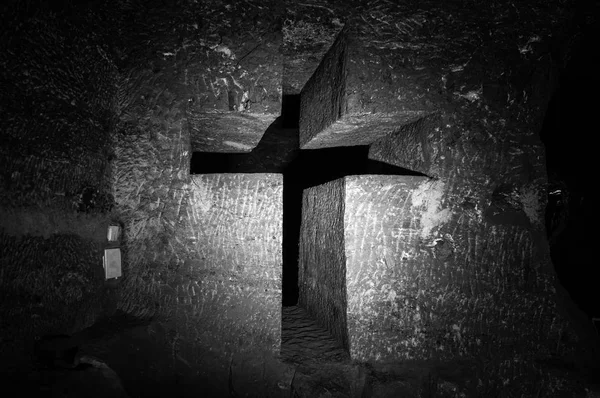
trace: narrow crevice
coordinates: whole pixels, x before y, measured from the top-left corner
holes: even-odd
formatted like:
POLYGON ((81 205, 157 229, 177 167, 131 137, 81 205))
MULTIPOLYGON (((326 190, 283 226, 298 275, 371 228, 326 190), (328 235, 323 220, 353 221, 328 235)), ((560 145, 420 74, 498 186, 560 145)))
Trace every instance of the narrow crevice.
POLYGON ((553 265, 560 282, 569 293, 575 303, 591 318, 600 315, 600 307, 597 303, 593 272, 594 268, 594 255, 586 241, 586 237, 593 233, 590 215, 595 213, 591 206, 593 196, 589 170, 594 170, 594 147, 585 133, 588 129, 585 116, 594 113, 594 106, 588 101, 578 95, 577 87, 593 84, 594 69, 589 67, 586 54, 582 52, 574 51, 572 59, 559 80, 559 87, 550 100, 540 134, 545 150, 548 180, 545 216, 546 231, 553 265), (565 139, 565 131, 570 131, 569 139, 565 139))
POLYGON ((285 129, 299 129, 300 103, 300 94, 294 95, 282 95, 282 127, 285 129))
POLYGON ((282 302, 283 306, 293 306, 297 304, 298 298, 298 268, 299 246, 298 246, 300 230, 302 199, 302 186, 297 183, 289 174, 284 173, 283 206, 283 243, 282 296, 282 302))

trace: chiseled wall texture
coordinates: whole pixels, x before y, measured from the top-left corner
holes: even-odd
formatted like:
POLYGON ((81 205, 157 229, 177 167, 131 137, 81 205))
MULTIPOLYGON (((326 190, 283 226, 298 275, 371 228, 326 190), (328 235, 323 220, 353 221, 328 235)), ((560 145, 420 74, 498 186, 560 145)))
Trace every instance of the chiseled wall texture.
POLYGON ((110 140, 115 117, 114 97, 116 92, 117 72, 116 66, 108 57, 98 37, 89 31, 88 21, 95 17, 90 13, 82 14, 77 18, 41 12, 21 22, 19 12, 7 9, 1 32, 3 50, 0 56, 3 84, 0 97, 3 109, 0 124, 3 140, 0 150, 0 162, 3 172, 0 178, 3 183, 0 195, 3 204, 15 206, 40 205, 54 205, 66 199, 74 202, 84 186, 91 186, 105 194, 109 183, 106 173, 107 159, 110 153, 110 140))
POLYGON ((437 178, 441 194, 439 211, 444 211, 449 219, 437 229, 423 230, 420 248, 426 260, 416 288, 410 295, 420 297, 418 315, 428 323, 414 325, 416 333, 406 341, 410 348, 404 353, 419 357, 427 356, 478 355, 488 352, 505 359, 496 361, 494 372, 500 375, 511 371, 510 360, 527 361, 535 355, 545 356, 562 355, 577 359, 581 365, 593 361, 594 351, 585 347, 593 347, 597 338, 587 319, 574 305, 556 278, 550 256, 544 225, 546 177, 544 148, 535 130, 522 130, 512 123, 509 127, 495 126, 499 134, 483 137, 485 120, 470 118, 458 121, 434 116, 405 127, 401 132, 371 146, 370 158, 424 172, 437 178))
POLYGON ((203 345, 213 344, 231 352, 238 352, 251 348, 269 350, 274 354, 279 353, 281 329, 282 215, 282 199, 283 177, 277 174, 209 174, 191 176, 189 204, 187 210, 188 258, 183 265, 186 276, 178 290, 178 304, 194 320, 196 333, 203 345))
POLYGON ((322 185, 306 189, 303 194, 302 217, 299 245, 299 305, 303 307, 334 335, 347 349, 348 337, 346 325, 346 256, 344 252, 344 209, 345 183, 344 179, 338 179, 322 185))
POLYGON ((474 209, 460 205, 462 197, 456 195, 452 181, 414 177, 346 177, 345 242, 347 262, 348 314, 348 331, 352 358, 359 360, 426 359, 435 358, 443 360, 494 355, 503 359, 495 363, 494 373, 516 379, 520 376, 510 370, 512 359, 523 360, 539 353, 566 352, 572 350, 573 338, 554 302, 555 291, 552 276, 535 263, 538 253, 534 234, 519 225, 504 225, 487 223, 474 209))
POLYGON ((350 352, 353 359, 364 360, 389 360, 409 357, 405 340, 413 338, 415 330, 419 327, 419 301, 423 292, 419 293, 426 259, 419 247, 420 233, 423 228, 432 228, 445 221, 445 213, 424 213, 421 208, 423 196, 431 193, 427 177, 367 175, 345 177, 344 243, 346 260, 347 311, 350 352))
POLYGON ((228 353, 254 349, 279 352, 281 325, 282 176, 273 174, 229 174, 189 175, 190 144, 188 132, 177 119, 164 125, 124 126, 123 132, 117 135, 116 159, 113 163, 114 191, 118 209, 125 229, 123 245, 123 278, 119 287, 118 309, 137 316, 165 316, 173 320, 171 334, 180 346, 179 355, 190 364, 202 365, 203 354, 210 348, 226 358, 228 353))
POLYGON ((366 175, 346 177, 305 191, 300 246, 300 304, 308 309, 349 351, 353 359, 361 361, 376 360, 481 358, 493 355, 500 359, 493 364, 495 374, 517 380, 521 373, 511 373, 512 360, 524 361, 536 355, 573 352, 577 339, 556 306, 554 277, 537 264, 540 255, 535 234, 521 225, 489 223, 476 207, 467 206, 456 192, 458 185, 446 180, 425 177, 366 175))
POLYGON ((51 333, 71 333, 92 324, 103 312, 103 287, 102 252, 109 220, 105 213, 111 208, 107 167, 115 116, 114 100, 117 69, 106 53, 101 41, 90 29, 89 22, 95 19, 93 13, 82 13, 77 18, 54 13, 30 12, 29 5, 17 8, 3 5, 0 26, 0 109, 0 235, 0 319, 11 322, 0 322, 0 334, 5 338, 0 348, 0 368, 16 366, 26 355, 17 359, 13 354, 26 350, 35 336, 51 333), (90 199, 84 203, 82 196, 85 187, 89 187, 90 199))

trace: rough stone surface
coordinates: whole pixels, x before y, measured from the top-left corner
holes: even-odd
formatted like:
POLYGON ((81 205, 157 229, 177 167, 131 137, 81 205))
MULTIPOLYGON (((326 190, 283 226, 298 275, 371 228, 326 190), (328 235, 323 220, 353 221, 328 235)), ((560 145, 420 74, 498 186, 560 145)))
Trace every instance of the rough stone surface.
POLYGON ((274 122, 277 115, 269 114, 255 114, 235 112, 223 112, 201 113, 189 110, 187 119, 190 132, 192 150, 196 152, 248 153, 254 149, 270 125, 274 122))
POLYGON ((344 246, 344 222, 345 188, 343 179, 339 179, 323 185, 308 189, 303 192, 302 211, 302 219, 299 246, 299 273, 298 277, 299 293, 299 303, 337 338, 344 348, 348 349, 348 335, 346 323, 346 310, 347 306, 346 289, 346 256, 344 246))
MULTIPOLYGON (((550 356, 557 352, 579 358, 578 338, 572 333, 557 301, 555 283, 532 223, 525 214, 535 217, 534 206, 525 195, 520 197, 525 224, 488 220, 469 207, 452 205, 457 202, 454 191, 445 181, 421 177, 383 176, 350 176, 307 190, 304 197, 300 280, 302 303, 349 351, 352 358, 359 361, 446 360, 453 358, 479 358, 493 352, 494 358, 514 358, 527 364, 537 356, 550 356), (334 316, 347 320, 347 331, 338 330, 343 321, 332 322, 334 316), (338 290, 346 288, 345 295, 338 290)), ((496 371, 514 382, 528 377, 526 370, 514 373, 507 362, 500 362, 496 371)))
POLYGON ((300 116, 300 144, 302 149, 313 149, 325 147, 369 144, 377 139, 395 131, 397 127, 417 119, 433 110, 433 95, 423 94, 414 81, 419 79, 419 72, 399 66, 389 55, 390 51, 367 48, 355 39, 349 27, 343 29, 315 72, 302 90, 300 116))
POLYGON ((346 254, 346 283, 349 348, 352 358, 360 361, 377 360, 387 361, 402 358, 409 359, 414 356, 407 344, 415 336, 418 322, 420 295, 419 290, 413 291, 414 286, 425 263, 419 245, 420 235, 424 237, 448 220, 448 213, 439 211, 439 196, 434 195, 437 186, 427 184, 427 177, 375 176, 345 177, 344 226, 344 246, 346 254), (428 212, 422 210, 426 205, 428 212))
POLYGON ((192 177, 188 213, 190 254, 194 254, 183 265, 187 276, 178 287, 179 296, 177 301, 201 327, 196 333, 198 338, 209 346, 221 347, 228 352, 239 352, 251 349, 260 349, 278 353, 280 344, 281 334, 282 194, 282 175, 252 174, 213 174, 192 177))
POLYGON ((329 49, 343 26, 343 22, 333 15, 324 19, 322 15, 305 11, 316 10, 323 6, 304 3, 299 5, 298 12, 291 13, 284 19, 282 28, 283 36, 283 45, 281 49, 284 59, 284 77, 282 87, 283 95, 299 95, 306 83, 319 65, 324 55, 329 49))
MULTIPOLYGON (((255 41, 236 43, 236 52, 223 45, 216 48, 217 57, 230 59, 226 64, 228 68, 222 66, 223 60, 217 61, 203 57, 191 60, 184 70, 185 81, 181 83, 190 89, 190 97, 187 112, 187 120, 189 125, 192 149, 199 152, 248 152, 253 149, 269 126, 279 116, 281 109, 282 57, 278 51, 281 44, 281 34, 273 34, 255 41)), ((189 58, 198 58, 197 54, 189 58)))
POLYGON ((407 123, 395 131, 373 142, 369 147, 369 159, 376 160, 426 174, 433 172, 435 176, 439 172, 434 168, 430 167, 432 163, 430 156, 443 156, 443 154, 438 154, 438 150, 445 151, 444 147, 433 149, 432 146, 441 141, 441 133, 435 134, 441 130, 435 130, 436 125, 432 128, 427 128, 425 124, 435 118, 429 117, 425 117, 411 123, 407 123))
MULTIPOLYGON (((477 275, 484 269, 495 269, 512 263, 511 273, 516 272, 517 278, 510 286, 516 284, 522 288, 510 293, 510 300, 502 303, 514 303, 517 309, 504 311, 512 314, 541 313, 535 309, 543 309, 544 318, 533 317, 543 324, 556 326, 556 321, 564 322, 555 332, 562 336, 568 335, 562 355, 577 359, 581 366, 587 367, 596 349, 582 350, 580 344, 594 346, 597 338, 585 317, 570 301, 558 281, 550 260, 549 248, 545 236, 544 221, 546 176, 543 147, 535 131, 511 121, 501 119, 492 123, 487 119, 482 120, 449 118, 445 116, 431 116, 409 126, 403 127, 399 132, 371 146, 370 157, 438 177, 444 184, 444 204, 454 217, 447 225, 454 242, 456 258, 467 259, 470 264, 478 264, 477 275), (483 252, 479 242, 495 242, 496 244, 483 252), (492 134, 492 127, 498 133, 492 134)), ((539 351, 554 355, 543 342, 544 334, 537 337, 524 332, 520 336, 532 342, 530 346, 538 345, 539 351)), ((512 324, 502 316, 494 315, 501 325, 512 324)), ((496 291, 501 284, 493 283, 495 295, 504 296, 504 290, 496 291)), ((478 282, 484 279, 466 274, 462 282, 475 278, 478 282)), ((513 319, 512 325, 522 325, 525 320, 513 319)), ((543 85, 541 80, 532 85, 543 85)))
POLYGON ((40 13, 18 23, 19 13, 9 8, 3 16, 2 41, 4 50, 0 56, 2 87, 0 91, 2 146, 0 157, 3 168, 0 194, 5 205, 17 206, 53 202, 62 202, 65 197, 74 201, 82 188, 90 185, 106 194, 108 187, 106 159, 110 152, 110 133, 114 120, 114 98, 117 69, 106 53, 102 42, 87 30, 88 14, 80 18, 61 18, 57 15, 40 13))
POLYGON ((123 73, 122 94, 119 99, 122 118, 136 119, 151 110, 158 124, 163 117, 185 118, 193 150, 208 152, 249 152, 258 142, 264 132, 279 114, 281 109, 282 57, 279 51, 282 41, 281 30, 276 26, 277 6, 271 14, 258 16, 262 8, 236 3, 177 2, 157 7, 152 4, 116 5, 123 12, 120 40, 111 40, 123 73))
POLYGON ((178 319, 176 331, 190 341, 196 341, 202 347, 220 347, 223 354, 251 349, 277 351, 280 342, 282 176, 262 174, 214 174, 189 177, 189 137, 179 123, 174 121, 168 126, 145 126, 147 130, 125 123, 123 132, 117 134, 116 159, 112 164, 116 204, 124 224, 127 243, 124 258, 125 275, 121 288, 121 296, 117 305, 119 309, 138 316, 168 314, 178 319))
POLYGON ((115 97, 118 72, 101 39, 87 28, 92 16, 85 12, 79 18, 57 14, 50 9, 12 3, 3 5, 0 21, 0 108, 0 204, 0 319, 0 338, 3 342, 0 346, 0 373, 27 362, 27 342, 36 335, 51 333, 70 333, 88 326, 104 313, 106 292, 103 283, 102 256, 106 227, 112 220, 108 213, 114 204, 110 194, 110 182, 107 158, 111 155, 110 139, 115 120, 115 97), (3 341, 11 339, 18 342, 12 346, 3 341))
MULTIPOLYGON (((576 375, 594 360, 597 335, 561 287, 553 272, 542 221, 546 203, 545 154, 537 136, 560 70, 570 61, 570 52, 584 26, 597 17, 570 1, 492 1, 474 8, 472 1, 269 1, 162 1, 42 2, 11 0, 3 3, 0 18, 0 101, 2 232, 0 236, 0 320, 0 347, 1 367, 19 389, 36 386, 27 376, 34 337, 49 333, 71 333, 95 324, 90 350, 107 361, 123 378, 130 395, 234 396, 244 392, 258 396, 289 396, 304 390, 307 396, 343 395, 350 378, 338 377, 325 365, 284 374, 274 372, 264 387, 255 381, 284 367, 272 356, 272 339, 261 340, 260 324, 248 339, 269 350, 269 359, 248 351, 234 355, 210 349, 211 339, 196 341, 203 326, 194 320, 191 290, 199 247, 191 241, 189 160, 191 149, 248 151, 277 114, 280 92, 299 93, 344 25, 351 30, 346 47, 366 66, 349 64, 345 85, 359 91, 345 93, 351 110, 381 117, 370 133, 359 129, 376 118, 349 118, 348 145, 379 139, 370 156, 429 175, 443 185, 439 206, 421 208, 429 222, 450 214, 449 221, 433 226, 422 253, 428 259, 406 292, 421 299, 412 324, 430 332, 435 341, 416 330, 406 338, 407 352, 423 357, 435 352, 447 358, 444 373, 428 361, 415 375, 415 361, 373 366, 364 379, 373 395, 569 396, 586 394, 576 375), (123 278, 115 284, 102 284, 101 254, 104 243, 100 233, 109 221, 123 224, 123 278), (392 129, 377 107, 388 111, 386 97, 401 110, 435 110, 410 128, 413 119, 400 120, 392 129), (441 321, 427 329, 415 316, 428 320, 426 309, 444 310, 441 321), (137 321, 152 319, 151 328, 123 326, 118 310, 137 321), (400 100, 390 94, 399 87, 408 96, 400 100), (448 258, 448 236, 452 237, 455 253, 448 258), (373 83, 351 79, 363 75, 373 83), (301 389, 312 378, 313 388, 301 389)), ((342 102, 333 95, 317 113, 333 122, 342 102)), ((218 293, 232 294, 230 281, 209 280, 218 293)), ((225 335, 230 350, 242 346, 225 335)), ((236 241, 236 235, 214 244, 236 241)))

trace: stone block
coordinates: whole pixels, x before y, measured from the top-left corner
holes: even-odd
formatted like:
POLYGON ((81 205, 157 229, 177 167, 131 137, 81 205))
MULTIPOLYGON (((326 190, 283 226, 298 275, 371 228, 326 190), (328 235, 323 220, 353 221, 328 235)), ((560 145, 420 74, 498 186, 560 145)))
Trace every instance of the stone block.
POLYGON ((354 360, 396 360, 402 357, 404 339, 403 329, 412 330, 414 312, 406 309, 418 304, 403 295, 412 285, 425 260, 419 251, 420 242, 447 219, 447 213, 435 211, 439 202, 438 187, 428 177, 408 176, 363 175, 365 176, 348 176, 304 191, 300 243, 299 273, 300 305, 308 310, 347 349, 354 360))
POLYGON ((345 349, 349 347, 348 332, 346 322, 347 301, 346 296, 346 256, 344 242, 345 179, 338 179, 328 183, 307 189, 303 192, 302 213, 299 247, 299 272, 298 276, 299 298, 299 305, 305 308, 322 326, 326 327, 345 349))
POLYGON ((435 100, 431 94, 420 87, 421 72, 403 67, 398 54, 388 50, 381 50, 368 47, 355 38, 349 28, 344 28, 341 32, 315 72, 304 87, 301 93, 300 126, 300 145, 302 149, 314 149, 337 146, 366 145, 395 131, 401 126, 414 121, 433 111, 435 100))
POLYGON ((373 142, 369 147, 368 157, 372 160, 378 161, 429 175, 436 174, 445 169, 439 166, 440 163, 445 166, 447 162, 442 162, 446 154, 439 149, 444 146, 439 132, 436 135, 436 129, 435 120, 430 117, 426 117, 402 126, 392 133, 373 142))
POLYGON ((195 256, 185 263, 185 274, 189 276, 181 283, 180 290, 184 292, 183 302, 191 302, 188 316, 202 326, 194 329, 201 341, 210 346, 218 347, 226 352, 240 352, 250 348, 279 353, 281 334, 282 195, 283 181, 281 174, 210 174, 193 176, 190 193, 188 227, 189 239, 186 245, 195 256))

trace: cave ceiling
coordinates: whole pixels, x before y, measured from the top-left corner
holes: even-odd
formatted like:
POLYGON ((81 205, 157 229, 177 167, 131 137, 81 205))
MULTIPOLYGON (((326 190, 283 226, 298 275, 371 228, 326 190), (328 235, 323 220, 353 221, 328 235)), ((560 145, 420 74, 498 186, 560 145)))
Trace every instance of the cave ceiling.
MULTIPOLYGON (((552 57, 555 63, 567 62, 569 41, 575 34, 563 28, 574 15, 566 1, 491 1, 484 4, 471 1, 309 1, 244 0, 240 1, 110 2, 97 6, 95 25, 90 27, 105 36, 106 50, 112 57, 121 74, 116 109, 122 123, 159 123, 168 126, 170 121, 183 119, 190 132, 192 151, 247 153, 257 145, 265 131, 281 114, 282 95, 299 95, 342 30, 346 30, 352 42, 351 62, 366 64, 352 71, 353 86, 342 87, 341 107, 353 108, 348 117, 332 135, 305 142, 306 148, 367 144, 424 116, 434 113, 472 112, 473 102, 486 112, 494 112, 499 120, 511 114, 528 89, 528 75, 540 59, 552 57), (385 129, 378 128, 377 115, 381 116, 385 129)), ((326 129, 335 119, 315 128, 326 129)), ((528 93, 530 101, 537 93, 528 93)))

